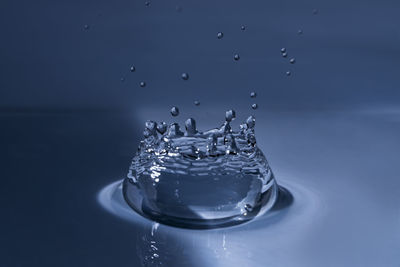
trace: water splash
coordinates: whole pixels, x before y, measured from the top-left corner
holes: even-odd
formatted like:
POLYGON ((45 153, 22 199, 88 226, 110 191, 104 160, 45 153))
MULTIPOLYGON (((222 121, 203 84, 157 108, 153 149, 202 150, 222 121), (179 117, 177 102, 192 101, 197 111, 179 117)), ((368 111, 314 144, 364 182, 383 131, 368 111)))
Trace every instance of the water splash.
POLYGON ((219 127, 202 132, 197 129, 196 122, 192 117, 185 121, 185 131, 181 131, 179 123, 173 123, 167 127, 164 122, 158 124, 152 120, 145 123, 144 138, 141 142, 137 153, 132 162, 128 176, 124 182, 123 190, 125 199, 132 208, 142 215, 158 222, 180 227, 197 228, 209 228, 233 225, 247 221, 267 211, 275 203, 277 192, 277 186, 273 174, 265 157, 256 144, 255 131, 255 119, 252 115, 241 125, 239 131, 234 131, 230 124, 236 118, 235 110, 228 110, 225 115, 225 122, 219 127))

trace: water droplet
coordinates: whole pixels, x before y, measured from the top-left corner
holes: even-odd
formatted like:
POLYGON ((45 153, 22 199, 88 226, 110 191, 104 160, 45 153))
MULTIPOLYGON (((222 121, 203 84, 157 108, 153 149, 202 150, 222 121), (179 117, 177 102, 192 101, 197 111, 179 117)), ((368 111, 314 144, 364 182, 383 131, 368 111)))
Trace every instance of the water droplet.
POLYGON ((180 130, 180 127, 178 123, 172 123, 168 129, 168 131, 167 135, 170 137, 184 136, 183 135, 185 134, 180 130))
POLYGON ((87 24, 85 24, 84 27, 85 30, 87 30, 91 27, 87 24))
POLYGON ((289 72, 288 70, 286 73, 287 76, 290 76, 291 74, 290 70, 289 72))
POLYGON ((314 15, 318 14, 319 10, 318 12, 318 9, 313 9, 313 13, 314 15))
POLYGON ((246 124, 248 128, 254 128, 255 124, 255 117, 253 116, 249 116, 246 121, 246 124))
POLYGON ((224 35, 222 32, 218 32, 217 34, 217 38, 220 39, 222 39, 224 35))
POLYGON ((160 134, 164 134, 166 132, 167 128, 167 124, 164 122, 162 122, 157 125, 157 130, 160 134))
POLYGON ((171 115, 175 117, 179 115, 179 111, 178 107, 174 106, 175 107, 172 107, 170 111, 171 115))
POLYGON ((197 132, 196 125, 196 121, 192 118, 190 118, 185 121, 186 134, 184 135, 188 136, 192 136, 196 134, 197 132))
POLYGON ((251 109, 257 109, 258 107, 259 106, 255 103, 254 104, 253 103, 251 107, 253 108, 251 109))
POLYGON ((256 92, 251 92, 250 95, 251 98, 255 98, 257 96, 256 92))
POLYGON ((234 110, 230 110, 226 111, 225 117, 227 122, 229 122, 233 120, 234 118, 235 120, 236 115, 234 110))
POLYGON ((303 34, 303 30, 299 29, 297 33, 300 35, 303 34))
POLYGON ((131 72, 134 72, 136 70, 135 66, 131 66, 130 69, 131 72))
POLYGON ((287 53, 285 51, 283 54, 282 52, 282 57, 286 57, 285 58, 287 57, 287 53))
POLYGON ((286 48, 281 48, 281 52, 284 53, 286 52, 286 48))
POLYGON ((147 7, 150 5, 150 1, 146 1, 145 3, 145 7, 146 5, 147 7))
POLYGON ((240 58, 239 54, 234 54, 234 60, 238 61, 240 58))
POLYGON ((126 81, 125 80, 124 76, 123 78, 122 76, 120 80, 122 81, 120 82, 122 82, 126 81))
POLYGON ((243 26, 242 24, 241 29, 243 32, 246 28, 246 26, 244 25, 243 26))
POLYGON ((197 107, 198 106, 200 105, 200 102, 197 100, 195 100, 194 103, 197 107))
POLYGON ((188 80, 189 78, 189 77, 188 73, 182 73, 181 76, 183 80, 188 80))
POLYGON ((142 81, 142 83, 141 81, 139 85, 141 86, 139 87, 145 87, 146 86, 146 82, 142 81))
POLYGON ((289 62, 292 64, 293 64, 297 61, 296 60, 295 58, 291 58, 289 62))

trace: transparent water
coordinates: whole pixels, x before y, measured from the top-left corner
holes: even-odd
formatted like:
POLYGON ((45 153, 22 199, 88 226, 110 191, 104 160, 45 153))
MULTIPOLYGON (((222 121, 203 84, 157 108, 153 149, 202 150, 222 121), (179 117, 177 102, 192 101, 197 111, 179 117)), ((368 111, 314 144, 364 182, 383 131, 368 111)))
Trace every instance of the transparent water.
POLYGON ((233 131, 229 123, 235 118, 235 112, 231 110, 226 112, 226 121, 221 127, 202 132, 196 130, 196 122, 192 119, 188 119, 185 124, 185 132, 181 131, 179 126, 176 122, 168 126, 164 123, 158 124, 152 121, 147 121, 144 133, 145 138, 141 143, 137 154, 134 158, 130 168, 129 173, 123 184, 124 198, 133 209, 142 215, 156 221, 175 226, 193 228, 209 228, 232 225, 248 221, 257 216, 264 213, 273 206, 277 197, 278 188, 271 169, 261 150, 257 147, 254 130, 255 126, 255 119, 251 116, 240 127, 240 131, 233 131))

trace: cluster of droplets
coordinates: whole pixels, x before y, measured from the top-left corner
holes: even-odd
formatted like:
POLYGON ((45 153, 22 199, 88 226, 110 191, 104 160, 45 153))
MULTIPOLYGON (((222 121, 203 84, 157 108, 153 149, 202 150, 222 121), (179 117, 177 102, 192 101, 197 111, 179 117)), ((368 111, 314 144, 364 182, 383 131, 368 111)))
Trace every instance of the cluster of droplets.
MULTIPOLYGON (((189 75, 186 71, 181 74, 181 78, 186 81, 189 79, 189 75)), ((281 53, 282 57, 287 58, 288 56, 288 52, 287 54, 286 48, 281 48, 281 53)), ((241 58, 239 53, 234 53, 233 56, 234 61, 239 61, 241 58)), ((222 39, 224 37, 224 33, 221 31, 217 33, 217 37, 218 39, 222 39)), ((143 88, 147 86, 147 83, 144 81, 139 81, 139 86, 143 88)), ((294 57, 289 59, 289 63, 291 64, 295 64, 296 63, 296 59, 294 57)), ((136 72, 136 68, 133 64, 130 68, 131 73, 132 72, 136 72)), ((180 6, 176 6, 176 11, 178 12, 182 12, 182 7, 180 6)), ((241 31, 245 31, 247 27, 246 25, 241 25, 240 28, 241 31)), ((317 15, 319 11, 317 10, 319 9, 313 9, 312 12, 313 15, 317 15)), ((145 1, 144 4, 146 7, 150 7, 150 1, 145 1)), ((291 76, 293 74, 289 70, 285 72, 287 76, 291 76)), ((302 35, 304 30, 300 29, 297 32, 298 35, 302 35)), ((259 105, 255 104, 251 104, 253 109, 257 109, 259 105)), ((85 24, 84 27, 85 30, 89 30, 90 26, 87 24, 85 24)), ((195 105, 197 106, 201 103, 198 101, 194 101, 195 105)), ((122 83, 123 82, 125 81, 125 76, 120 79, 122 83)))
MULTIPOLYGON (((281 48, 281 51, 280 49, 282 57, 287 58, 288 56, 288 54, 286 48, 281 48)), ((296 59, 293 57, 289 59, 289 63, 291 64, 295 64, 296 63, 296 59)), ((287 76, 290 76, 291 74, 290 70, 289 72, 288 70, 286 73, 287 76)))
MULTIPOLYGON (((257 93, 253 91, 253 92, 250 93, 250 97, 252 98, 256 98, 257 97, 257 93)), ((258 108, 258 105, 255 103, 254 102, 251 106, 253 110, 254 108, 254 110, 258 108)))
MULTIPOLYGON (((247 153, 253 152, 256 146, 256 142, 254 129, 255 125, 255 120, 254 116, 248 117, 244 124, 240 124, 240 131, 233 131, 230 124, 236 118, 236 114, 234 110, 228 110, 225 114, 225 122, 219 127, 202 132, 197 129, 195 120, 191 117, 185 121, 185 128, 183 132, 178 122, 168 125, 164 122, 158 123, 150 120, 145 122, 145 129, 143 133, 145 139, 140 143, 139 153, 150 153, 174 155, 183 154, 192 158, 202 158, 210 156, 235 155, 242 152, 247 153)), ((176 106, 171 109, 171 114, 176 117, 179 113, 179 109, 176 106)))

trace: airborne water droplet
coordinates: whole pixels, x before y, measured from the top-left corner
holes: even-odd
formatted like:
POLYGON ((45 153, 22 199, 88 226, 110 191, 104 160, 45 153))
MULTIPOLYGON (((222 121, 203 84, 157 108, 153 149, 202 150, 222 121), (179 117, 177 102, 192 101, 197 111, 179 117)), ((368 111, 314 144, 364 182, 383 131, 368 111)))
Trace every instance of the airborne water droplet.
POLYGON ((241 29, 243 32, 246 28, 246 26, 244 25, 243 26, 242 24, 241 29))
POLYGON ((150 1, 146 1, 145 4, 145 6, 149 6, 150 5, 150 1))
POLYGON ((303 30, 299 29, 297 33, 300 35, 303 34, 303 30))
POLYGON ((146 82, 142 81, 142 83, 141 81, 139 85, 141 86, 139 87, 145 87, 146 86, 146 82))
POLYGON ((217 38, 220 39, 222 39, 224 35, 223 32, 218 32, 217 34, 217 38))
POLYGON ((239 54, 234 54, 234 60, 237 61, 240 59, 240 58, 239 54))
POLYGON ((85 24, 84 27, 85 30, 88 30, 90 28, 88 24, 85 24))
POLYGON ((189 78, 189 77, 188 73, 182 73, 181 76, 183 80, 188 80, 189 78))
POLYGON ((293 64, 297 61, 296 60, 295 58, 291 58, 289 62, 292 64, 293 64))
POLYGON ((171 115, 175 117, 179 115, 179 108, 175 106, 173 107, 172 107, 170 111, 171 115))
POLYGON ((251 98, 255 98, 257 96, 256 92, 251 92, 250 95, 251 98))
POLYGON ((136 70, 135 66, 131 66, 130 69, 131 72, 134 72, 136 70))
POLYGON ((258 107, 259 106, 255 103, 253 104, 252 105, 252 109, 257 109, 258 107))
POLYGON ((281 53, 285 53, 286 52, 286 48, 281 48, 281 53))
POLYGON ((231 122, 234 118, 235 120, 236 114, 234 110, 230 110, 226 111, 226 116, 225 114, 226 121, 230 122, 230 120, 231 122))
POLYGON ((195 100, 194 103, 197 107, 198 106, 200 105, 200 102, 197 100, 195 100))
POLYGON ((288 70, 286 73, 287 76, 290 76, 291 74, 290 70, 289 72, 288 70))
POLYGON ((287 57, 287 53, 285 51, 283 54, 282 52, 282 57, 286 57, 285 58, 287 57))

